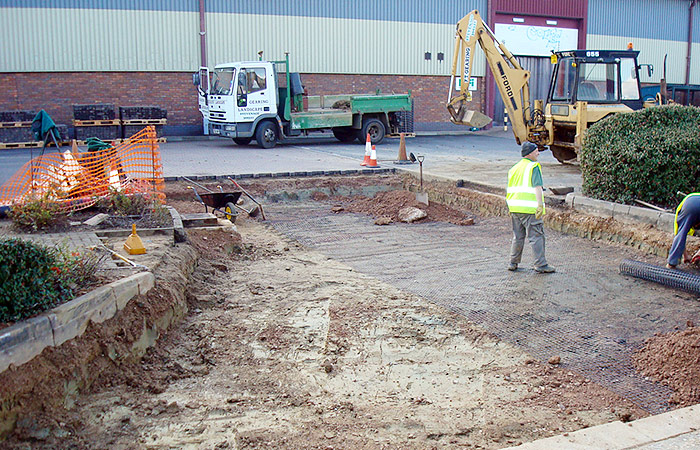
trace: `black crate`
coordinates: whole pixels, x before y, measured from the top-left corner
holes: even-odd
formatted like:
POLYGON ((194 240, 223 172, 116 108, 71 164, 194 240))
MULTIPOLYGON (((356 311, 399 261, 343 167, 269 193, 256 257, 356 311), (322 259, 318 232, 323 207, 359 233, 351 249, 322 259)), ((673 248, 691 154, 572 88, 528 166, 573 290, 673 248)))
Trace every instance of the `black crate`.
POLYGON ((102 140, 112 140, 120 138, 120 126, 75 126, 75 138, 81 141, 91 137, 95 137, 102 140))
MULTIPOLYGON (((125 138, 129 138, 133 135, 140 131, 148 125, 124 125, 122 128, 123 132, 122 137, 125 138)), ((162 133, 163 125, 155 125, 156 137, 162 137, 162 133)))
POLYGON ((73 105, 74 120, 114 120, 116 117, 116 110, 114 104, 90 104, 88 105, 73 105))
POLYGON ((69 127, 67 125, 61 124, 56 124, 56 127, 60 135, 60 140, 63 141, 67 141, 71 139, 69 127))
POLYGON ((0 128, 0 142, 5 143, 19 143, 30 142, 35 140, 31 131, 31 127, 12 127, 10 128, 0 128))
POLYGON ((119 108, 120 112, 120 119, 123 120, 148 119, 152 120, 155 119, 167 119, 167 111, 166 109, 154 106, 124 106, 119 108))
POLYGON ((37 113, 35 111, 27 110, 12 110, 10 111, 0 111, 0 122, 32 122, 37 113))

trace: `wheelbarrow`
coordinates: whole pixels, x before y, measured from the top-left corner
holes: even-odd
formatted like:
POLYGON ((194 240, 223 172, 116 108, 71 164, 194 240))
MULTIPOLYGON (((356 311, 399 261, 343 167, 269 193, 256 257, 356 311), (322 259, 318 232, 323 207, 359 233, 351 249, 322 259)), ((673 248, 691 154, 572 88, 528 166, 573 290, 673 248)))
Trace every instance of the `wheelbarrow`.
POLYGON ((206 191, 208 191, 200 194, 194 187, 188 185, 188 188, 193 190, 196 199, 205 206, 205 212, 208 212, 208 208, 223 214, 226 219, 234 223, 238 214, 236 204, 242 193, 241 191, 227 192, 215 192, 210 190, 203 186, 192 181, 187 178, 183 177, 186 180, 206 191))

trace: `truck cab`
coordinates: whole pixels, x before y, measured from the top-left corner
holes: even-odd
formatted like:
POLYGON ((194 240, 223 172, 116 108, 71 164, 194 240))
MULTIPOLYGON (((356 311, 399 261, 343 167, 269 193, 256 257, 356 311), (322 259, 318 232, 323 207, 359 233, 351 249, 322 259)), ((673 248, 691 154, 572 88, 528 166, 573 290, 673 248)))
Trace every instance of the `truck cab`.
POLYGON ((243 146, 256 137, 256 130, 261 121, 272 121, 273 126, 277 119, 279 99, 274 65, 265 61, 245 61, 233 63, 217 65, 210 75, 207 68, 200 68, 199 93, 200 111, 208 122, 208 130, 210 135, 229 137, 243 146), (209 85, 202 84, 202 78, 211 76, 209 85))
POLYGON ((217 65, 211 73, 205 66, 192 78, 198 89, 199 109, 203 116, 205 127, 210 135, 232 138, 238 145, 247 145, 254 138, 262 148, 273 148, 278 140, 310 133, 329 131, 340 141, 365 143, 368 135, 373 144, 378 144, 387 136, 398 136, 402 133, 413 133, 412 94, 381 94, 379 90, 372 94, 349 94, 309 96, 302 84, 300 74, 289 71, 289 58, 279 61, 263 61, 260 53, 261 60, 237 62, 217 65))

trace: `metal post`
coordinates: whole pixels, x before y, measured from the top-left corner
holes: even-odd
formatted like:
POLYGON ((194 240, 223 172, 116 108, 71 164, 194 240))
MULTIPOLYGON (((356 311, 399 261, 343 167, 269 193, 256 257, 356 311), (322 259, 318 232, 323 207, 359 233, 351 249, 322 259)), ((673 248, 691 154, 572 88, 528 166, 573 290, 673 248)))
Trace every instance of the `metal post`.
POLYGON ((685 84, 690 84, 691 54, 692 47, 693 43, 693 13, 697 0, 691 0, 689 6, 688 36, 687 45, 687 60, 686 65, 685 84))
POLYGON ((507 109, 504 109, 504 131, 507 131, 508 129, 508 113, 507 109))

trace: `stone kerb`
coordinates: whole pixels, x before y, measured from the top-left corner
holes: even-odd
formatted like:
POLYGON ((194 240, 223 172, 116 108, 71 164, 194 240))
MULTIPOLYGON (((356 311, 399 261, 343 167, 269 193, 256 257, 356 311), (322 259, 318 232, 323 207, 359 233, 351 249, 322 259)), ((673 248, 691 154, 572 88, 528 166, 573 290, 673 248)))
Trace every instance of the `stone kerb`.
POLYGON ((674 214, 669 212, 657 211, 652 209, 615 203, 607 201, 594 199, 572 193, 568 193, 566 197, 565 202, 569 207, 575 210, 592 215, 607 218, 611 217, 622 222, 634 224, 650 224, 663 231, 673 232, 674 214))
POLYGON ((111 318, 119 311, 135 296, 144 294, 155 286, 155 276, 150 272, 141 272, 101 287, 36 317, 23 321, 0 331, 0 373, 12 365, 16 367, 29 361, 39 354, 48 346, 57 346, 84 333, 90 321, 100 323, 111 318))

